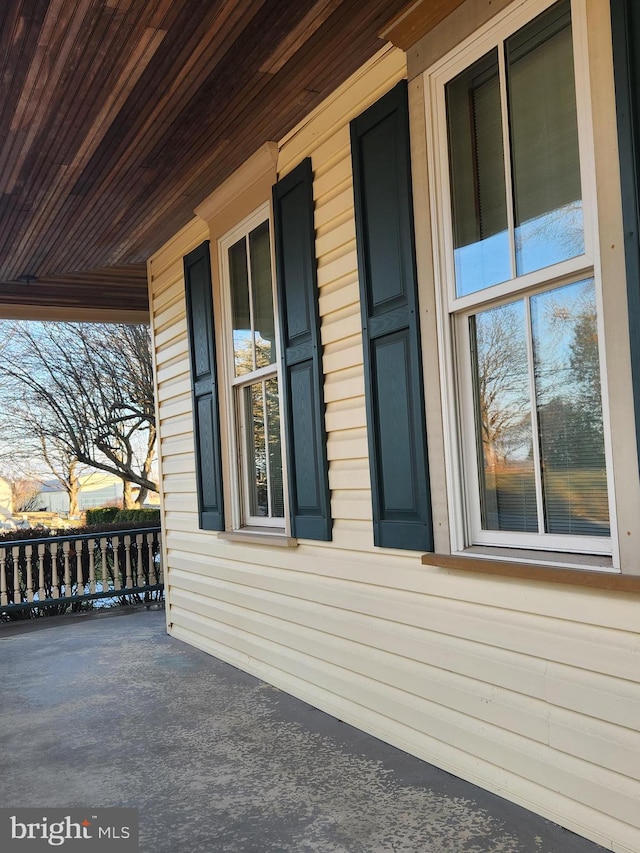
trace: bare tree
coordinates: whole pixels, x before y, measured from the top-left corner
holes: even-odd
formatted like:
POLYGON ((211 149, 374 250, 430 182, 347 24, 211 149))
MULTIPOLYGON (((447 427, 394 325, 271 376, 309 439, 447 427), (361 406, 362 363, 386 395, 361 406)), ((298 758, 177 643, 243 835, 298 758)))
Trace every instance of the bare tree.
POLYGON ((10 479, 11 485, 13 512, 32 512, 38 509, 40 505, 40 497, 41 483, 35 479, 25 478, 21 479, 10 479))
POLYGON ((107 324, 33 323, 4 321, 1 327, 4 346, 0 368, 0 394, 4 400, 4 411, 11 419, 13 426, 37 441, 40 456, 54 471, 72 499, 76 465, 87 465, 121 477, 125 485, 125 505, 128 496, 131 505, 131 483, 140 487, 139 500, 143 500, 148 491, 158 491, 151 474, 156 435, 149 329, 141 325, 107 324))
POLYGON ((80 511, 79 504, 80 480, 79 475, 79 462, 63 442, 48 440, 45 436, 39 435, 40 449, 43 460, 55 479, 68 496, 69 504, 69 516, 78 516, 80 511))
POLYGON ((474 326, 476 353, 476 404, 478 409, 485 462, 491 468, 501 467, 515 451, 522 451, 523 446, 530 445, 530 408, 526 340, 523 330, 522 305, 515 303, 489 310, 478 316, 474 326))

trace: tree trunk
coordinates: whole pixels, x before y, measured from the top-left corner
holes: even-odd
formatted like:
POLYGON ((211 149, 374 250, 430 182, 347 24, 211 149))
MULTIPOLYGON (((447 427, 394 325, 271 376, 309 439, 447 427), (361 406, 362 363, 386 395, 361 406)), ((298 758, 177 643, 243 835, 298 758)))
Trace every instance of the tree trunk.
POLYGON ((79 478, 76 472, 77 462, 74 461, 69 464, 68 477, 69 514, 71 516, 75 516, 79 515, 79 478))
POLYGON ((128 480, 123 480, 123 509, 131 509, 136 508, 136 503, 133 498, 132 483, 128 480))
MULTIPOLYGON (((150 479, 151 470, 153 461, 156 441, 156 430, 154 425, 150 425, 148 434, 147 449, 146 457, 141 472, 142 476, 146 479, 150 479)), ((138 508, 143 508, 144 502, 147 498, 150 490, 146 487, 140 486, 137 503, 138 508)))

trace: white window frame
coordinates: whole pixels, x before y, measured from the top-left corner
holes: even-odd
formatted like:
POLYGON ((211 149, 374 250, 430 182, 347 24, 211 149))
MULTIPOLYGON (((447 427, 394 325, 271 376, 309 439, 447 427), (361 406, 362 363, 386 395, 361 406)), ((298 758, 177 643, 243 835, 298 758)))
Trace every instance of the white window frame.
POLYGON ((232 530, 258 529, 267 532, 289 533, 284 410, 283 406, 278 307, 275 285, 275 265, 273 235, 273 221, 270 202, 266 202, 218 239, 219 279, 221 283, 223 373, 226 386, 228 403, 226 410, 230 478, 232 530), (274 364, 265 366, 240 376, 235 376, 235 367, 229 261, 229 249, 236 243, 264 222, 269 222, 270 247, 275 333, 276 359, 274 364), (274 378, 278 380, 284 510, 284 517, 263 517, 250 514, 248 474, 246 411, 241 402, 243 390, 261 380, 274 378))
MULTIPOLYGON (((579 153, 580 157, 585 249, 581 255, 466 296, 456 297, 446 117, 445 84, 552 5, 556 0, 525 0, 516 2, 483 26, 424 73, 439 352, 442 381, 443 425, 445 434, 445 473, 448 485, 451 553, 461 553, 471 546, 612 555, 612 567, 619 567, 595 187, 592 117, 585 0, 571 0, 579 153), (522 533, 480 530, 480 484, 476 451, 475 420, 471 407, 472 392, 469 328, 469 316, 489 307, 515 300, 519 295, 531 295, 592 277, 595 284, 611 538, 522 533)), ((510 200, 512 196, 507 164, 507 198, 511 225, 510 200)), ((503 96, 503 134, 509 134, 503 96)), ((561 552, 557 564, 562 565, 561 552)))

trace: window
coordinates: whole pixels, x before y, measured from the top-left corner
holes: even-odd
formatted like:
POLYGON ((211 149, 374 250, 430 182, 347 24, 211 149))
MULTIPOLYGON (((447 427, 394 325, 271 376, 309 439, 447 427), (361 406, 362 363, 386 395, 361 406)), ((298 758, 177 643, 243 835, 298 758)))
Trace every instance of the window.
POLYGON ((266 205, 219 241, 219 253, 223 286, 226 341, 226 371, 230 390, 232 430, 237 473, 234 492, 234 527, 285 527, 285 513, 276 320, 274 305, 269 207, 266 205))
POLYGON ((449 469, 455 496, 456 548, 472 545, 505 546, 599 554, 611 553, 609 451, 602 391, 598 268, 592 232, 594 201, 588 165, 591 161, 586 74, 575 74, 585 57, 574 56, 575 30, 581 26, 581 2, 521 3, 428 74, 433 120, 432 152, 436 187, 433 196, 441 287, 442 343, 448 383, 446 404, 449 432, 458 438, 450 450, 449 469))

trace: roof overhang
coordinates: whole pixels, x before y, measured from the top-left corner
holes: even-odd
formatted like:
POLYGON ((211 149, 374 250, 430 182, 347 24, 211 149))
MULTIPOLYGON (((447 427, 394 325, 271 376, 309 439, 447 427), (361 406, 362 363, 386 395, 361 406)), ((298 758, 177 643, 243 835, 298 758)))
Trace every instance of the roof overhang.
POLYGON ((112 0, 5 0, 0 9, 0 53, 3 65, 0 116, 0 316, 77 319, 115 319, 137 321, 148 316, 146 259, 193 217, 195 209, 245 161, 269 140, 278 140, 382 46, 380 32, 392 40, 416 21, 416 8, 442 16, 460 3, 451 0, 418 0, 405 12, 406 0, 112 0))

